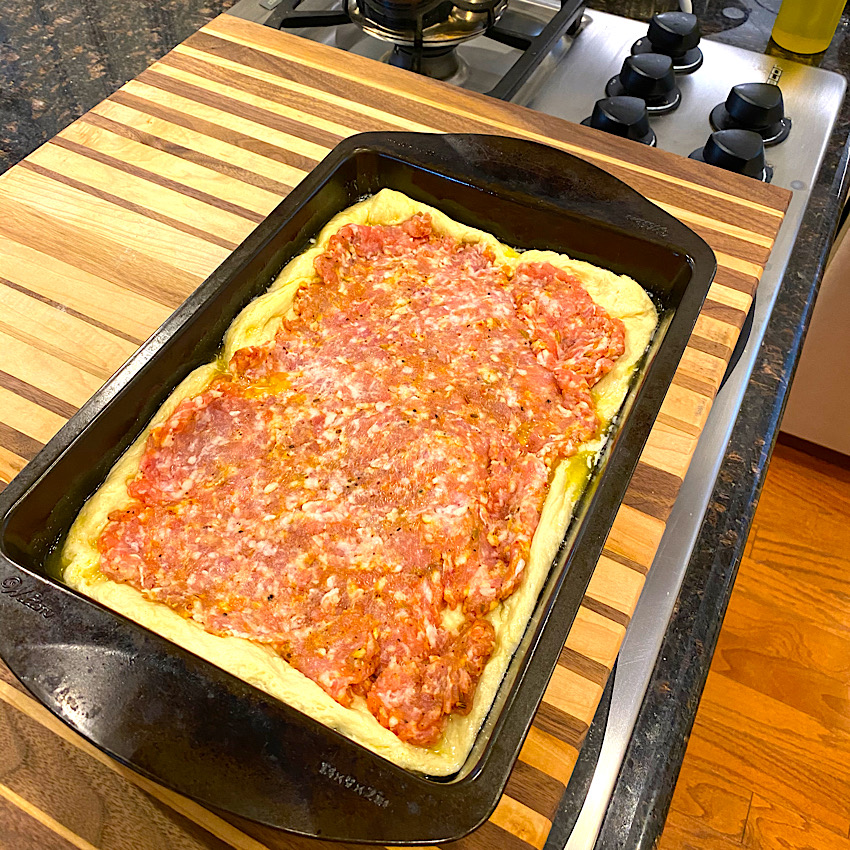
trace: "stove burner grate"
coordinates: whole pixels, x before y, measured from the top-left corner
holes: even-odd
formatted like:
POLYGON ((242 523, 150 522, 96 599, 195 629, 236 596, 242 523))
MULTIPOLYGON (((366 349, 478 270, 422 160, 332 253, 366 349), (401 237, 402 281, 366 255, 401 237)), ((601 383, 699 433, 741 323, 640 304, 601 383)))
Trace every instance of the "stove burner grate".
POLYGON ((338 26, 353 23, 347 11, 345 0, 340 0, 335 9, 318 11, 303 11, 298 8, 303 0, 283 0, 280 4, 276 6, 266 25, 278 29, 294 29, 316 27, 329 27, 338 26))
MULTIPOLYGON (((513 97, 564 35, 574 35, 580 27, 586 0, 560 0, 560 8, 538 33, 531 34, 492 22, 481 35, 523 52, 496 85, 485 94, 506 101, 513 97)), ((442 80, 458 81, 464 74, 464 63, 454 52, 454 46, 431 45, 424 42, 422 34, 425 24, 420 15, 415 28, 416 35, 412 44, 397 44, 385 60, 390 64, 442 80)), ((340 0, 335 8, 327 11, 303 11, 298 8, 303 0, 282 0, 267 21, 267 25, 279 29, 296 29, 312 27, 334 27, 355 23, 347 9, 347 0, 340 0)), ((376 0, 355 0, 359 9, 366 7, 369 15, 372 6, 388 6, 376 0)), ((465 0, 452 0, 452 5, 462 9, 469 5, 465 0)), ((475 10, 481 10, 481 3, 475 3, 475 10)))

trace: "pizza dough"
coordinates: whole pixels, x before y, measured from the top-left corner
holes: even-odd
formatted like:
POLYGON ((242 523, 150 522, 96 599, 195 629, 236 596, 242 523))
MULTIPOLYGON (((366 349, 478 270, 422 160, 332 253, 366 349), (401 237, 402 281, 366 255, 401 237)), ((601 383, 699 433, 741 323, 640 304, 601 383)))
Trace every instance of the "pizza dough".
POLYGON ((532 251, 519 254, 490 235, 453 221, 440 212, 390 190, 385 190, 339 214, 324 228, 312 247, 290 262, 266 292, 246 307, 229 328, 219 360, 195 370, 177 387, 139 437, 111 471, 104 484, 86 504, 71 529, 62 552, 63 576, 70 586, 313 717, 404 768, 432 775, 450 775, 461 767, 489 709, 514 650, 523 633, 573 511, 606 438, 607 426, 614 420, 657 323, 657 313, 647 293, 631 279, 555 253, 532 251), (216 636, 162 604, 148 600, 135 588, 109 580, 100 572, 97 542, 109 514, 130 504, 127 483, 136 477, 150 430, 165 421, 183 400, 201 393, 225 367, 236 350, 272 341, 282 317, 290 310, 297 288, 314 277, 313 261, 345 223, 397 225, 419 212, 429 212, 435 232, 461 241, 489 245, 499 261, 515 266, 522 262, 547 262, 578 277, 593 300, 626 325, 625 351, 613 368, 592 390, 602 427, 597 438, 584 444, 578 454, 556 465, 521 587, 487 616, 496 631, 496 647, 479 681, 471 713, 452 716, 440 741, 429 749, 408 744, 379 724, 360 697, 347 709, 269 648, 241 638, 216 636))

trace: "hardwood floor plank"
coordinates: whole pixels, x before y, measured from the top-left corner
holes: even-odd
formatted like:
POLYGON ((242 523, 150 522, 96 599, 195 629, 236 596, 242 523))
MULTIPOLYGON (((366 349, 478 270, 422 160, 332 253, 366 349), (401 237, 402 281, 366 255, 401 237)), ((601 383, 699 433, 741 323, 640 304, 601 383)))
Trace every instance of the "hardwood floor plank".
POLYGON ((718 835, 706 835, 698 818, 689 818, 685 816, 680 816, 675 818, 671 816, 668 820, 663 834, 658 845, 658 850, 741 850, 741 842, 730 840, 718 835))
POLYGON ((702 702, 688 750, 707 760, 715 760, 723 765, 730 779, 738 784, 757 790, 782 805, 809 811, 813 817, 841 834, 846 834, 850 828, 850 736, 840 730, 834 731, 801 712, 719 674, 711 677, 702 702))
MULTIPOLYGON (((831 516, 840 519, 850 515, 850 470, 807 455, 792 448, 778 444, 773 455, 772 468, 782 464, 782 470, 771 478, 771 486, 765 488, 759 503, 758 515, 761 522, 768 522, 786 531, 790 543, 802 531, 819 528, 824 518, 831 516), (793 515, 795 520, 793 531, 787 527, 787 518, 793 515)), ((824 541, 824 550, 830 549, 829 541, 824 541)))
POLYGON ((719 838, 738 843, 742 841, 753 796, 752 790, 735 783, 713 761, 706 761, 694 756, 684 763, 678 779, 671 810, 670 821, 687 827, 698 838, 708 840, 719 838))
POLYGON ((848 533, 850 526, 850 471, 779 444, 770 467, 724 623, 665 828, 662 849, 731 847, 726 831, 741 811, 728 799, 729 813, 720 804, 722 794, 712 791, 713 784, 729 783, 742 794, 753 794, 743 836, 743 847, 772 849, 850 850, 850 603, 848 533), (700 791, 700 778, 705 776, 708 788, 700 791))
POLYGON ((743 553, 743 559, 751 558, 752 549, 755 542, 756 536, 758 533, 758 525, 754 522, 751 528, 743 553))
POLYGON ((778 531, 774 524, 759 529, 753 544, 751 555, 755 568, 753 578, 742 585, 750 594, 771 589, 776 594, 785 594, 787 603, 794 606, 794 597, 802 596, 807 600, 803 611, 817 619, 817 609, 824 607, 834 608, 833 621, 844 627, 850 629, 850 586, 847 581, 847 574, 850 567, 850 554, 846 551, 847 519, 820 517, 816 530, 807 531, 802 522, 793 540, 785 539, 786 532, 778 531), (762 585, 758 572, 766 567, 777 573, 778 584, 771 582, 762 585), (831 544, 819 544, 818 540, 833 540, 831 544))
POLYGON ((790 810, 768 801, 756 795, 753 800, 743 842, 745 847, 761 850, 850 850, 850 839, 831 832, 806 816, 804 812, 790 810))
POLYGON ((794 617, 821 628, 847 634, 850 623, 850 588, 846 578, 849 567, 840 557, 832 558, 824 554, 818 559, 818 563, 807 563, 801 558, 796 558, 789 552, 787 556, 774 558, 767 562, 752 560, 748 565, 748 577, 736 589, 736 593, 753 602, 794 612, 794 617))
MULTIPOLYGON (((845 550, 847 518, 850 514, 850 506, 845 510, 839 505, 818 505, 814 503, 808 508, 788 500, 786 511, 764 519, 754 539, 751 557, 756 561, 766 563, 779 559, 793 568, 794 559, 803 558, 807 567, 813 566, 817 569, 818 562, 825 557, 832 563, 846 565, 850 559, 850 554, 845 550), (794 535, 789 534, 789 529, 781 527, 791 515, 795 518, 794 535), (814 518, 808 514, 818 513, 814 518)), ((766 506, 765 515, 772 509, 766 506)))
POLYGON ((713 660, 712 669, 730 679, 806 714, 830 729, 850 733, 850 694, 846 684, 850 679, 850 635, 845 628, 827 629, 802 616, 791 618, 787 609, 779 605, 755 601, 740 595, 736 601, 735 618, 724 631, 713 660))

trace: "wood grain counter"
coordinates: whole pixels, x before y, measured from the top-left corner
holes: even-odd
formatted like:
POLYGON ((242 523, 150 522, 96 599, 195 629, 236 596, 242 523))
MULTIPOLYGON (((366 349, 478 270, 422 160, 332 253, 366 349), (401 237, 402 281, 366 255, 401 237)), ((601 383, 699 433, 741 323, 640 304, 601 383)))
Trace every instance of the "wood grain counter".
MULTIPOLYGON (((718 273, 619 513, 505 795, 487 825, 451 847, 541 848, 614 660, 790 197, 787 192, 534 112, 460 90, 224 15, 196 34, 0 178, 0 476, 7 481, 338 141, 358 131, 385 130, 495 133, 536 140, 584 157, 630 184, 700 234, 717 253, 718 273)), ((331 847, 276 832, 207 810, 155 785, 109 759, 43 710, 4 669, 0 675, 0 836, 15 836, 14 848, 237 848, 331 847)))

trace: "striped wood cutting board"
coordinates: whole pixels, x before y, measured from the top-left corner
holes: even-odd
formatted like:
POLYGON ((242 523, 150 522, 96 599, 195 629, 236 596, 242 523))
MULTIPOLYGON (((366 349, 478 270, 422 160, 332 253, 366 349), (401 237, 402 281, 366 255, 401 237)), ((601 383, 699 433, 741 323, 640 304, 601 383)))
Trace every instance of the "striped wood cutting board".
MULTIPOLYGON (((453 848, 541 848, 659 543, 669 514, 790 197, 789 192, 465 91, 222 15, 0 178, 0 475, 6 482, 334 145, 356 131, 389 130, 497 133, 537 140, 585 157, 625 181, 701 234, 715 250, 720 268, 619 513, 507 790, 489 822, 453 848)), ((41 709, 3 668, 0 683, 0 734, 9 744, 0 750, 0 833, 18 832, 35 846, 132 847, 280 848, 325 846, 212 813, 153 784, 109 760, 41 709)))

